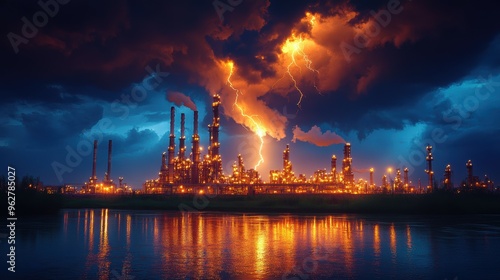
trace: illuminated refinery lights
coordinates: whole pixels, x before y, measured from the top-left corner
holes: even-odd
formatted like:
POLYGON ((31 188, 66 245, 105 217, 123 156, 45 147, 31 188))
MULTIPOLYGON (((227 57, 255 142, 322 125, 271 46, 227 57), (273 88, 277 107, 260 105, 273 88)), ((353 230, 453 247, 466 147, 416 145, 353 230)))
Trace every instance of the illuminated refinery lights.
POLYGON ((427 152, 427 156, 426 159, 428 163, 428 168, 426 171, 426 172, 428 175, 429 176, 428 191, 432 192, 433 190, 433 175, 434 173, 432 169, 432 163, 433 159, 432 152, 432 145, 431 147, 430 145, 426 147, 427 152))
POLYGON ((105 173, 103 181, 99 183, 97 179, 96 172, 97 155, 98 141, 94 140, 93 158, 92 169, 92 174, 88 182, 85 182, 85 186, 82 191, 84 193, 90 193, 94 194, 97 193, 102 194, 125 193, 129 193, 133 190, 123 182, 123 177, 120 177, 120 184, 118 188, 111 178, 112 156, 112 140, 108 140, 108 153, 107 170, 105 173))
MULTIPOLYGON (((143 186, 146 193, 188 193, 192 194, 207 193, 239 194, 268 193, 349 193, 353 194, 368 193, 379 193, 391 191, 401 193, 421 193, 420 188, 416 191, 409 180, 408 173, 408 168, 400 169, 387 168, 388 173, 396 171, 394 185, 395 189, 391 188, 390 178, 384 175, 381 187, 374 186, 373 179, 374 168, 370 168, 370 184, 362 179, 354 180, 351 150, 351 146, 348 142, 344 146, 344 157, 342 163, 342 171, 336 172, 336 155, 331 156, 331 172, 324 169, 318 170, 309 178, 302 174, 294 175, 289 144, 283 151, 283 170, 270 170, 270 178, 269 183, 263 182, 258 172, 254 169, 245 169, 242 156, 238 154, 237 161, 233 166, 233 172, 228 176, 224 175, 221 168, 222 160, 219 153, 220 145, 218 141, 219 114, 218 110, 220 99, 219 95, 214 95, 213 108, 213 123, 209 126, 210 140, 207 154, 200 158, 202 149, 199 145, 198 124, 198 112, 194 111, 193 151, 190 158, 183 158, 181 149, 178 156, 174 158, 173 171, 173 184, 168 181, 169 168, 167 159, 168 153, 162 153, 162 163, 158 178, 146 181, 143 186)), ((494 190, 494 183, 486 176, 483 182, 472 174, 472 162, 468 161, 467 165, 469 172, 467 181, 472 181, 472 185, 466 186, 466 182, 458 191, 494 190)), ((97 192, 114 192, 113 187, 103 183, 92 185, 97 192)), ((88 184, 95 181, 95 164, 93 164, 93 173, 88 184)), ((181 114, 181 139, 183 134, 183 118, 181 114)), ((451 181, 447 174, 445 183, 451 181)), ((429 152, 433 148, 428 146, 429 152)), ((179 150, 184 145, 180 144, 179 150)), ((169 142, 169 147, 173 146, 169 142)))

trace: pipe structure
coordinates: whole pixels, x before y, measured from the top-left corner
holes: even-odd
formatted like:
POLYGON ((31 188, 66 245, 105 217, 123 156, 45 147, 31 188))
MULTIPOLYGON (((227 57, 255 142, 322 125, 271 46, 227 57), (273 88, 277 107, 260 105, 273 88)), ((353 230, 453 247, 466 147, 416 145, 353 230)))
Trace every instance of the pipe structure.
POLYGON ((374 176, 373 178, 374 174, 374 168, 370 168, 370 187, 373 187, 374 185, 374 176))
POLYGON ((452 184, 451 177, 452 173, 451 166, 452 165, 448 164, 445 169, 444 178, 444 182, 443 182, 445 190, 449 191, 452 190, 453 186, 452 184))
POLYGON ((426 147, 427 152, 427 156, 426 159, 428 163, 428 169, 426 170, 426 174, 427 172, 429 178, 428 189, 431 193, 433 190, 433 176, 432 163, 433 159, 432 152, 432 145, 431 147, 430 145, 426 147))
POLYGON ((337 174, 336 169, 337 163, 337 159, 336 155, 332 155, 331 162, 331 169, 332 179, 335 184, 337 181, 337 174))
POLYGON ((354 175, 352 169, 351 145, 350 143, 346 143, 344 147, 344 156, 342 164, 342 168, 343 180, 344 184, 352 185, 354 182, 354 175))
POLYGON ((160 184, 164 184, 167 183, 168 175, 167 159, 166 158, 167 156, 165 152, 162 153, 161 169, 160 167, 159 178, 160 184))
POLYGON ((218 182, 222 174, 222 162, 220 153, 219 130, 220 122, 219 111, 219 107, 221 103, 219 94, 215 94, 213 97, 212 110, 213 108, 213 120, 211 128, 212 129, 210 153, 211 155, 212 170, 212 174, 211 178, 213 182, 218 182))
POLYGON ((408 168, 404 168, 404 183, 405 187, 408 187, 409 185, 409 170, 408 168))
POLYGON ((200 152, 199 141, 200 139, 198 133, 198 111, 194 111, 193 133, 192 138, 192 160, 193 164, 192 169, 192 183, 197 184, 199 183, 199 174, 200 152))
POLYGON ((97 152, 97 147, 98 143, 97 140, 94 140, 93 156, 93 160, 92 175, 90 181, 91 184, 95 184, 97 182, 96 171, 97 152))
POLYGON ((112 155, 112 140, 109 140, 108 145, 108 164, 106 176, 105 181, 107 182, 111 182, 111 173, 112 155))
POLYGON ((185 114, 183 113, 181 113, 181 134, 179 140, 179 160, 182 162, 185 158, 185 149, 186 151, 185 144, 185 114))
POLYGON ((174 124, 175 120, 175 109, 172 105, 171 109, 170 130, 170 138, 168 150, 168 183, 173 183, 174 179, 174 162, 175 142, 175 130, 174 132, 175 126, 174 124))
POLYGON ((468 186, 472 186, 474 185, 473 172, 473 165, 471 160, 468 160, 467 164, 466 162, 467 174, 467 184, 468 186))

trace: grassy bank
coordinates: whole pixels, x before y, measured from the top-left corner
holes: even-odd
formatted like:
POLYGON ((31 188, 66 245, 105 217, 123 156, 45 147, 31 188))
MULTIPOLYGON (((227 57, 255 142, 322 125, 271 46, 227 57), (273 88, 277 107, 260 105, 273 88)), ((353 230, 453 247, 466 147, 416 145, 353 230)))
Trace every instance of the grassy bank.
POLYGON ((185 210, 241 212, 275 212, 298 213, 386 213, 411 214, 500 214, 500 195, 472 194, 463 195, 441 194, 417 195, 344 195, 265 195, 247 196, 221 195, 214 197, 185 195, 184 196, 146 195, 131 195, 127 196, 115 195, 85 195, 63 196, 61 207, 66 208, 99 208, 122 209, 165 210, 185 210))

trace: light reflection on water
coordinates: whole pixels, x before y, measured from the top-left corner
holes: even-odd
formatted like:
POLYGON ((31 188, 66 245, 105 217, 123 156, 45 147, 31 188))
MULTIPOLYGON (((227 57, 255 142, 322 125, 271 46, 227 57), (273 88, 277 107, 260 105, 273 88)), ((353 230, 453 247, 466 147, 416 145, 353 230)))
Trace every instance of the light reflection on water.
POLYGON ((109 210, 105 209, 63 210, 59 216, 27 219, 19 231, 18 240, 27 240, 18 244, 19 273, 15 276, 43 279, 133 279, 198 279, 402 279, 439 279, 496 278, 496 254, 500 249, 500 216, 492 216, 425 218, 415 216, 299 215, 200 213, 182 214, 178 212, 109 210))

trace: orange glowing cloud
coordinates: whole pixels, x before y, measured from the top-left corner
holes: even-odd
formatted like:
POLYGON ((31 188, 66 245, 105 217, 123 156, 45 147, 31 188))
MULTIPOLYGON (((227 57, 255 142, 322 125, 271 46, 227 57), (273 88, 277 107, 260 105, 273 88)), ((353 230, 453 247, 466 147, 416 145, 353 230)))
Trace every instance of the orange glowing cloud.
POLYGON ((344 139, 335 133, 328 130, 323 134, 319 127, 315 125, 307 132, 302 131, 298 126, 295 126, 293 130, 293 137, 292 142, 296 142, 297 140, 311 143, 317 146, 321 146, 321 147, 344 143, 346 142, 344 139))
MULTIPOLYGON (((208 64, 201 63, 196 66, 200 76, 193 81, 204 86, 210 94, 220 93, 224 114, 258 135, 268 135, 279 140, 286 136, 287 117, 269 106, 262 97, 268 94, 279 94, 295 102, 300 110, 302 102, 307 102, 308 95, 331 94, 343 84, 351 85, 353 93, 364 93, 376 79, 384 75, 383 65, 374 65, 367 58, 373 50, 388 43, 398 46, 404 42, 414 40, 413 32, 404 25, 396 28, 389 25, 383 27, 359 47, 355 41, 362 34, 374 34, 374 28, 381 23, 376 15, 361 17, 358 11, 348 4, 343 4, 324 14, 308 12, 290 28, 286 29, 290 34, 287 38, 280 35, 283 30, 269 31, 260 38, 262 46, 279 39, 274 45, 274 56, 268 62, 265 55, 256 54, 260 67, 246 64, 238 65, 229 57, 220 58, 211 51, 205 52, 213 61, 208 64), (353 45, 359 49, 347 58, 341 47, 346 44, 353 45), (264 75, 262 69, 266 69, 269 74, 264 75), (226 80, 230 76, 231 84, 226 80)), ((318 127, 314 127, 308 134, 295 127, 295 138, 300 140, 313 133, 317 136, 322 135, 318 127)), ((252 30, 260 30, 265 24, 261 16, 252 30)), ((326 143, 335 135, 327 133, 318 143, 326 143)), ((392 15, 392 20, 396 20, 399 15, 392 15)), ((226 38, 229 33, 221 37, 226 38)))
POLYGON ((250 83, 237 74, 237 67, 232 61, 228 61, 221 64, 226 75, 226 85, 222 88, 220 92, 225 114, 233 119, 237 123, 241 124, 249 129, 260 137, 267 135, 279 140, 285 137, 285 132, 287 119, 283 115, 267 106, 267 104, 258 98, 269 92, 271 88, 267 85, 270 81, 263 81, 263 83, 250 83))

